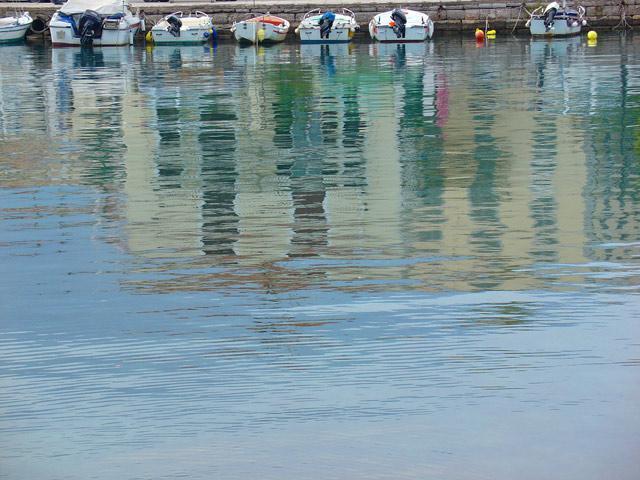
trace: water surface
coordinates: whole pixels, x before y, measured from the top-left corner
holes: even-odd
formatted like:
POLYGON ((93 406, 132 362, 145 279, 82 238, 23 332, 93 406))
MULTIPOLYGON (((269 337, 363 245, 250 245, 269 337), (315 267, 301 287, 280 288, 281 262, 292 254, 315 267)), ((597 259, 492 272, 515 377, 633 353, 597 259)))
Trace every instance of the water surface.
POLYGON ((269 48, 179 47, 50 50, 38 44, 0 47, 0 478, 13 479, 442 479, 633 479, 640 447, 639 377, 640 355, 640 38, 602 35, 597 46, 589 48, 580 37, 550 42, 506 37, 480 49, 466 38, 448 37, 422 45, 281 45, 269 48))

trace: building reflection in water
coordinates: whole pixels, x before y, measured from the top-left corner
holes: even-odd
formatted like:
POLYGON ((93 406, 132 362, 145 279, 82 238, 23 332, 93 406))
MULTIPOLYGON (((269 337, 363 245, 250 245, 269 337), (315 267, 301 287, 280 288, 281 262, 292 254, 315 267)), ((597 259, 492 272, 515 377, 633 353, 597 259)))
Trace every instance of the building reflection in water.
MULTIPOLYGON (((212 270, 182 287, 221 280, 262 285, 275 291, 324 281, 355 288, 364 280, 392 287, 399 282, 429 289, 523 289, 551 280, 517 272, 545 265, 576 264, 627 257, 628 243, 638 236, 637 177, 639 79, 622 58, 620 66, 598 67, 578 39, 551 42, 510 41, 488 50, 462 44, 314 46, 280 45, 267 48, 219 47, 217 51, 200 47, 167 47, 147 52, 54 50, 46 76, 29 84, 2 88, 0 124, 4 138, 10 138, 12 121, 30 125, 52 138, 47 155, 67 162, 60 174, 103 190, 105 219, 123 219, 123 247, 140 259, 153 259, 168 270, 180 258, 182 268, 228 267, 225 271, 212 270), (13 98, 30 94, 41 106, 20 116, 13 98), (465 63, 448 59, 464 56, 465 63), (603 128, 614 121, 618 128, 603 128)), ((42 68, 26 54, 24 68, 42 68)), ((629 56, 636 50, 633 43, 623 46, 629 56)))

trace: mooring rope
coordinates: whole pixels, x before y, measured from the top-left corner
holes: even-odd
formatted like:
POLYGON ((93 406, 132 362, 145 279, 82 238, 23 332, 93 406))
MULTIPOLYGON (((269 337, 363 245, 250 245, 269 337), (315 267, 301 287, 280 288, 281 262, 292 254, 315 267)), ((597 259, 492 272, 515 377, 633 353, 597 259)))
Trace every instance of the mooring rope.
POLYGON ((632 28, 626 19, 626 4, 624 0, 621 0, 619 4, 620 20, 620 22, 612 29, 616 30, 620 29, 623 30, 627 30, 632 28))
POLYGON ((515 31, 520 20, 520 16, 521 16, 523 10, 527 10, 525 8, 525 2, 522 2, 519 8, 518 16, 516 21, 511 32, 512 35, 515 31))

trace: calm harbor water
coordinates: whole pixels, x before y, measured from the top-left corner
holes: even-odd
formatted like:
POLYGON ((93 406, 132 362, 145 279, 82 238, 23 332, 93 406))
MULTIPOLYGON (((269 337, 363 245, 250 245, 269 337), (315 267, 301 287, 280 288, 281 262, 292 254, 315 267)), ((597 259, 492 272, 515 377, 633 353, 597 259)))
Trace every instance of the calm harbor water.
POLYGON ((278 46, 268 48, 206 47, 113 48, 89 52, 32 45, 3 46, 0 55, 0 478, 13 479, 509 479, 637 479, 640 427, 640 37, 603 35, 595 48, 578 38, 549 42, 505 37, 481 49, 467 38, 442 38, 424 45, 278 46))

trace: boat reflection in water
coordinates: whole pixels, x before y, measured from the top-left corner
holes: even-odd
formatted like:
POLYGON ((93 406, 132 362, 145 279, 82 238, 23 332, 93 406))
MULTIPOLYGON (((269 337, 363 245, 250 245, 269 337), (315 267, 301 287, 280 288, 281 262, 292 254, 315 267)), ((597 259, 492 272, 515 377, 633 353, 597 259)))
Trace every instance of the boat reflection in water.
MULTIPOLYGON (((392 258, 409 248, 417 258, 431 251, 448 260, 434 264, 420 260, 399 270, 390 263, 375 270, 377 279, 405 278, 459 288, 476 288, 476 271, 484 270, 485 280, 510 288, 529 288, 533 278, 504 275, 517 266, 494 252, 499 245, 532 254, 519 257, 517 269, 543 258, 555 259, 565 245, 587 240, 558 240, 565 231, 557 225, 559 217, 576 232, 589 207, 577 200, 587 178, 584 130, 571 136, 571 142, 557 142, 557 132, 571 131, 573 119, 586 104, 593 109, 592 87, 577 79, 585 58, 578 38, 529 43, 533 84, 514 91, 498 88, 489 60, 448 68, 433 43, 354 45, 279 45, 260 49, 234 46, 220 50, 185 46, 138 52, 119 49, 91 52, 56 50, 52 53, 54 107, 49 109, 84 154, 77 159, 80 177, 113 176, 123 181, 126 249, 138 255, 163 258, 190 257, 198 268, 208 264, 200 255, 217 255, 237 266, 263 264, 265 278, 283 276, 283 284, 296 285, 314 278, 283 267, 291 258, 351 256, 355 243, 364 256, 392 258), (449 73, 484 71, 473 83, 451 81, 449 73), (524 178, 532 184, 507 204, 499 200, 520 185, 524 178), (514 233, 537 228, 538 224, 556 225, 525 236, 514 233), (417 214, 411 227, 401 222, 409 209, 417 214), (536 118, 518 105, 535 104, 536 118), (457 211, 455 219, 442 220, 443 211, 457 211), (493 101, 502 108, 479 115, 493 101), (464 260, 456 253, 471 248, 474 254, 464 260), (487 228, 492 229, 503 242, 481 233, 487 228), (144 74, 133 66, 140 57, 145 67, 144 74), (299 54, 301 63, 286 62, 299 54), (573 162, 558 162, 559 158, 573 158, 573 162)), ((360 268, 319 267, 323 277, 350 283, 366 272, 360 268)), ((575 248, 566 260, 585 261, 575 248)))

